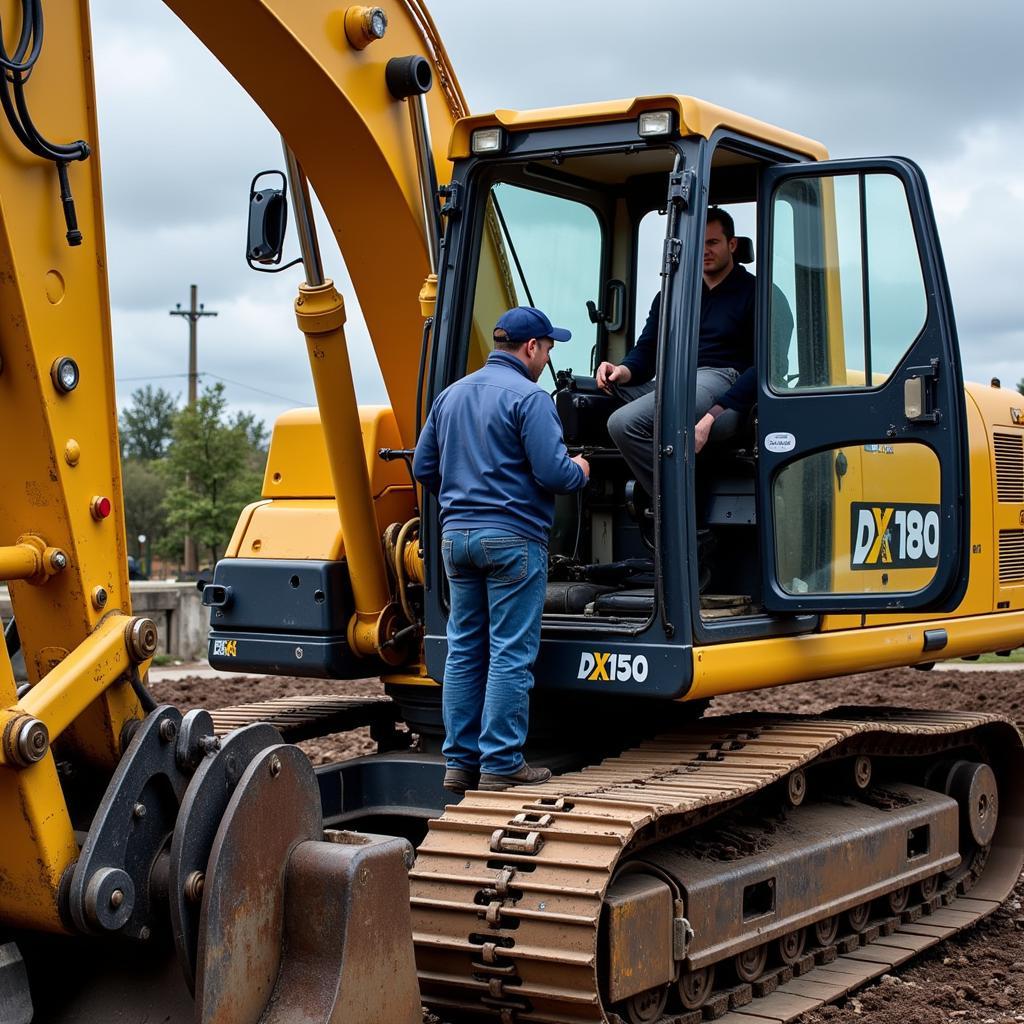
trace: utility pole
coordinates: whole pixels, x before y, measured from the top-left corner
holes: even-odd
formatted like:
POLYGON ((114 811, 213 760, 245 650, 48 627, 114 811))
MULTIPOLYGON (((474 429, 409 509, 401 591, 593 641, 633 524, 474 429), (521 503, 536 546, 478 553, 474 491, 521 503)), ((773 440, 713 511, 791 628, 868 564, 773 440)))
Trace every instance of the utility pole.
MULTIPOLYGON (((190 285, 190 308, 184 311, 178 302, 174 310, 169 311, 169 315, 185 317, 189 322, 189 394, 188 401, 189 407, 194 407, 197 400, 197 322, 203 316, 218 316, 217 311, 206 311, 203 304, 197 304, 197 285, 190 285)), ((194 542, 189 532, 184 539, 184 573, 194 575, 198 570, 198 566, 194 542)), ((186 486, 190 482, 186 476, 186 486)))
POLYGON ((219 315, 214 311, 205 311, 203 303, 197 304, 197 285, 190 285, 190 309, 182 310, 180 303, 176 304, 175 310, 168 311, 171 316, 175 315, 187 318, 189 322, 189 405, 194 406, 197 399, 197 323, 200 317, 219 315))

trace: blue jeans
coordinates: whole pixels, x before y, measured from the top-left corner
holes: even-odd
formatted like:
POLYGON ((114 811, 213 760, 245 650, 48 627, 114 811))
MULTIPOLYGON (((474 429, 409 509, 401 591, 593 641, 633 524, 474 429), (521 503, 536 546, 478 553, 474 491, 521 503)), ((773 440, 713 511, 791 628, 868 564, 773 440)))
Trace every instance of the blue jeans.
POLYGON ((541 543, 491 528, 446 530, 442 538, 442 555, 450 590, 450 612, 447 628, 448 649, 443 682, 442 707, 446 737, 443 749, 448 767, 504 775, 516 773, 524 762, 522 750, 526 738, 532 670, 539 648, 541 620, 547 580, 547 548, 541 543))

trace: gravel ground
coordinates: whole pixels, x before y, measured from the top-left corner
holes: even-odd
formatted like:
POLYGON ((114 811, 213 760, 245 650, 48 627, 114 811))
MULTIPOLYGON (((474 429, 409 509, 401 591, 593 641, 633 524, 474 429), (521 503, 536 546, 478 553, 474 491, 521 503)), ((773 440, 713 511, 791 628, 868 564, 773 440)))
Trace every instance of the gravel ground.
MULTIPOLYGON (((1024 1024, 1024 878, 1001 910, 976 926, 930 950, 910 965, 863 989, 841 1003, 804 1015, 807 1024, 1024 1024)), ((708 713, 725 714, 751 710, 813 712, 844 704, 950 708, 998 713, 1024 724, 1024 672, 987 671, 957 672, 903 669, 813 682, 718 698, 708 713)), ((193 678, 155 683, 152 690, 159 701, 177 703, 183 710, 196 706, 215 707, 285 696, 328 692, 370 694, 382 691, 379 681, 328 682, 316 680, 241 677, 227 681, 193 678)), ((316 764, 373 750, 366 729, 348 735, 312 740, 300 744, 316 764)))

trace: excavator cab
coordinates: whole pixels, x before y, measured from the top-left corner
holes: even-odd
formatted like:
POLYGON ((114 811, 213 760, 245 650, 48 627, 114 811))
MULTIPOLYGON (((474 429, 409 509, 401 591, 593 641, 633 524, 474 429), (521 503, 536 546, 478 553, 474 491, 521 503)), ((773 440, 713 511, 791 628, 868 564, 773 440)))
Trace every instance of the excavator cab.
MULTIPOLYGON (((967 524, 962 499, 966 478, 965 415, 956 340, 926 187, 917 167, 902 160, 820 162, 805 140, 722 125, 706 133, 688 130, 677 103, 638 100, 632 117, 563 125, 475 119, 456 128, 454 169, 436 330, 426 384, 430 397, 486 361, 494 322, 511 305, 537 305, 574 332, 572 341, 555 347, 550 375, 539 382, 552 394, 570 453, 583 452, 591 463, 591 482, 582 494, 557 499, 537 686, 554 690, 681 698, 691 686, 693 648, 815 632, 824 613, 948 607, 961 597, 967 524), (694 375, 698 357, 704 220, 711 204, 729 210, 739 226, 736 259, 751 264, 757 279, 756 402, 737 434, 694 455, 694 375), (661 295, 655 438, 655 494, 644 495, 606 429, 608 417, 626 397, 596 388, 594 370, 603 359, 618 363, 636 338, 655 295, 661 295)), ((440 679, 445 653, 446 602, 436 503, 428 494, 423 505, 427 590, 425 651, 428 674, 440 679)))

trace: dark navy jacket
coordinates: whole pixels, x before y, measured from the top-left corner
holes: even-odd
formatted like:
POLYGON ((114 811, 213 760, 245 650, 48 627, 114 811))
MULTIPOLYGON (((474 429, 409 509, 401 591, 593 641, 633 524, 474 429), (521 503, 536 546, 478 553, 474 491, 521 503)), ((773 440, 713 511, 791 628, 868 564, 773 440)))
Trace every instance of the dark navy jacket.
MULTIPOLYGON (((732 367, 742 374, 717 404, 744 413, 754 404, 756 388, 754 366, 755 297, 756 279, 738 262, 727 277, 711 290, 703 282, 697 362, 698 367, 732 367)), ((660 314, 660 292, 654 299, 643 330, 622 362, 631 370, 630 385, 646 383, 655 376, 660 314)), ((773 339, 783 339, 787 349, 793 325, 792 315, 782 293, 775 287, 773 339)))
POLYGON ((586 485, 585 472, 569 458, 563 441, 561 424, 549 395, 531 379, 525 365, 511 353, 494 351, 483 368, 449 386, 435 399, 418 442, 414 458, 414 476, 440 497, 442 529, 497 528, 547 545, 553 520, 555 493, 572 493, 586 485))

